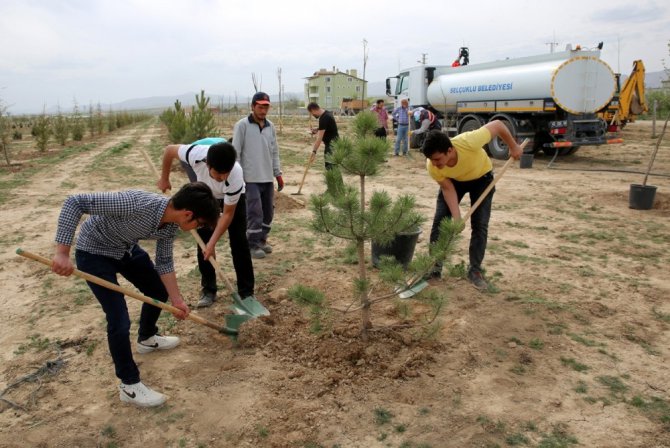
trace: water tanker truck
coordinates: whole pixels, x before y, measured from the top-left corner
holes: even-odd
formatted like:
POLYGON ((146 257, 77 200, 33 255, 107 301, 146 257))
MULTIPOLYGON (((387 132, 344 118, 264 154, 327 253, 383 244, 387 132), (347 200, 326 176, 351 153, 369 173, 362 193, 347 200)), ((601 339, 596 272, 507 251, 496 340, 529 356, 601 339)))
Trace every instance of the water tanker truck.
MULTIPOLYGON (((491 120, 500 120, 506 124, 519 142, 528 137, 533 143, 525 150, 534 152, 541 150, 548 154, 570 154, 581 146, 620 143, 621 139, 609 138, 606 123, 597 113, 607 107, 616 91, 615 75, 607 63, 600 59, 600 50, 586 51, 568 46, 565 51, 487 63, 467 65, 456 63, 446 66, 419 65, 402 71, 396 76, 386 79, 387 95, 394 97, 398 106, 401 99, 409 98, 410 108, 424 107, 438 115, 451 136, 476 129, 491 120), (395 90, 391 85, 395 79, 395 90)), ((492 157, 502 159, 508 158, 508 149, 502 140, 496 138, 486 148, 492 157)), ((412 147, 418 147, 416 140, 411 139, 412 147)))

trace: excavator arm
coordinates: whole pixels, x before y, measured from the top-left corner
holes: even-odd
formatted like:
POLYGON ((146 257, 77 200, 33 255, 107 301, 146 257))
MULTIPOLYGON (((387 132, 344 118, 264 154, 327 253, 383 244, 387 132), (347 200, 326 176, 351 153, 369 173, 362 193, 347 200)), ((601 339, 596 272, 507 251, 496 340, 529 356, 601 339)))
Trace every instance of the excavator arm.
POLYGON ((645 79, 645 68, 642 60, 636 60, 633 64, 633 69, 629 77, 621 90, 619 97, 619 108, 618 119, 623 122, 634 121, 635 116, 648 111, 645 96, 644 77, 645 79))

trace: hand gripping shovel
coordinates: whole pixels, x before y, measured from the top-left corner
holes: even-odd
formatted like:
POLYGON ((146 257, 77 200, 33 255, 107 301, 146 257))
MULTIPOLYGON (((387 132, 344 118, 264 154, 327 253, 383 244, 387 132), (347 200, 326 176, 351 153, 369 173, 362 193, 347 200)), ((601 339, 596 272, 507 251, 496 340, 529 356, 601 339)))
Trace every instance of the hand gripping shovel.
MULTIPOLYGON (((73 274, 90 282, 121 293, 125 295, 162 309, 171 313, 180 312, 178 308, 172 306, 128 289, 121 286, 85 272, 75 269, 73 274)), ((197 315, 191 313, 186 318, 190 320, 218 331, 223 334, 233 337, 237 336, 239 332, 239 326, 251 317, 247 316, 225 315, 226 323, 224 327, 211 322, 197 315)), ((52 266, 52 261, 39 255, 18 248, 15 253, 26 258, 39 262, 48 266, 52 266)))
MULTIPOLYGON (((462 219, 463 223, 467 221, 480 205, 512 163, 514 159, 510 157, 498 174, 479 197, 462 219)), ((421 278, 413 277, 404 285, 396 289, 399 297, 404 299, 412 297, 425 288, 429 284, 421 278)), ((530 140, 526 139, 520 144, 521 149, 523 150, 530 140)))
MULTIPOLYGON (((235 291, 227 278, 223 273, 217 261, 214 257, 209 257, 208 261, 211 263, 217 274, 226 284, 232 295, 233 301, 232 310, 239 315, 240 324, 249 319, 255 317, 270 315, 269 311, 259 302, 252 296, 246 298, 242 300, 238 293, 235 291)), ((196 241, 203 253, 206 251, 206 245, 195 229, 189 231, 196 241)), ((160 178, 160 174, 144 149, 140 148, 140 150, 156 177, 160 178)))

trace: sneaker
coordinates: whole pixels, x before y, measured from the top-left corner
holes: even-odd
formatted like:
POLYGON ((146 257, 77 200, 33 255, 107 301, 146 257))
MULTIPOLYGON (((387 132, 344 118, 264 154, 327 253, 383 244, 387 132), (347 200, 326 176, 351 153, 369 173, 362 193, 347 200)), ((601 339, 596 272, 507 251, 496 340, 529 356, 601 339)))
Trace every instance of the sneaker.
POLYGON ((159 406, 166 402, 167 398, 166 396, 153 390, 146 386, 141 382, 132 385, 122 384, 119 385, 120 397, 121 402, 131 403, 141 407, 154 407, 159 406))
POLYGON ((266 243, 265 243, 259 248, 267 254, 269 254, 273 252, 273 250, 272 246, 266 243))
POLYGON ((252 258, 259 259, 265 258, 266 256, 266 252, 262 250, 264 249, 258 248, 252 248, 250 249, 252 258))
POLYGON ((215 293, 209 292, 203 292, 196 306, 196 308, 203 308, 210 307, 216 299, 216 297, 215 293))
POLYGON ((147 353, 151 352, 155 350, 164 350, 171 349, 179 345, 180 339, 175 336, 162 336, 158 334, 142 341, 138 342, 137 348, 137 352, 141 354, 147 353))
POLYGON ((488 290, 488 284, 484 278, 481 272, 477 271, 470 271, 468 274, 468 279, 473 285, 476 289, 481 290, 488 290))

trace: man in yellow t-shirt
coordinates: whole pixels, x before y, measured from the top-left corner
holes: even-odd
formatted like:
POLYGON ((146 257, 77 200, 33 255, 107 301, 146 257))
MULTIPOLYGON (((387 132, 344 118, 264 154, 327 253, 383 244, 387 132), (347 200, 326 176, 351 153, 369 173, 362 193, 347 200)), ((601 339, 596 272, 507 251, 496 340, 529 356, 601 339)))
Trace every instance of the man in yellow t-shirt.
MULTIPOLYGON (((498 136, 508 145, 511 157, 519 159, 523 151, 503 122, 493 120, 476 130, 461 134, 451 139, 442 131, 429 131, 421 150, 427 159, 426 165, 428 173, 441 186, 437 196, 436 209, 430 236, 431 244, 438 239, 440 222, 445 218, 461 220, 459 204, 465 194, 469 192, 471 204, 475 203, 486 188, 493 181, 492 162, 482 147, 498 136)), ((471 217, 471 236, 469 248, 469 260, 468 279, 479 290, 487 289, 488 285, 481 271, 481 265, 484 258, 487 243, 488 225, 490 218, 494 188, 487 196, 471 217)), ((441 277, 442 265, 436 265, 431 277, 437 278, 441 277)))

